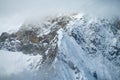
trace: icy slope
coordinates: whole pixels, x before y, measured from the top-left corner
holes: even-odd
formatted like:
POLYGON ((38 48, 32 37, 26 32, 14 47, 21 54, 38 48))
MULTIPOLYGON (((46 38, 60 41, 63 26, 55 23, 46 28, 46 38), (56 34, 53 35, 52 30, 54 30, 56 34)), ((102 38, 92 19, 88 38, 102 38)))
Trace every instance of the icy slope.
MULTIPOLYGON (((74 20, 72 21, 67 25, 65 30, 60 30, 59 34, 57 35, 60 35, 59 38, 60 41, 58 41, 59 46, 58 58, 58 62, 61 62, 60 66, 59 63, 55 66, 59 65, 61 70, 58 74, 63 77, 62 73, 63 74, 67 76, 62 78, 65 80, 83 80, 95 80, 93 79, 102 80, 119 80, 120 78, 120 38, 120 31, 119 26, 120 28, 119 19, 117 22, 117 19, 105 19, 93 18, 86 16, 76 15, 78 16, 73 16, 74 20), (61 71, 63 70, 64 72, 61 71)), ((58 68, 57 66, 56 68, 58 68)))
MULTIPOLYGON (((93 80, 95 79, 102 80, 106 79, 104 80, 119 80, 119 76, 120 70, 119 72, 119 67, 114 66, 111 62, 106 59, 102 54, 97 55, 93 55, 91 56, 90 54, 86 54, 86 53, 81 47, 81 46, 76 43, 74 39, 70 37, 65 33, 62 35, 64 35, 61 41, 61 47, 58 49, 60 49, 60 53, 58 55, 58 59, 62 64, 59 65, 62 66, 63 64, 63 70, 69 70, 64 72, 72 71, 68 73, 65 74, 69 76, 73 76, 72 78, 70 77, 71 80, 93 80), (65 68, 66 65, 69 68, 65 68)), ((67 78, 63 80, 65 80, 69 79, 66 77, 67 78)), ((59 71, 58 75, 60 73, 59 71)), ((62 75, 62 72, 61 73, 62 75)))
POLYGON ((120 20, 115 18, 110 19, 104 18, 94 18, 86 15, 80 14, 73 14, 75 15, 60 16, 52 19, 48 19, 47 21, 42 24, 34 23, 36 24, 25 24, 16 32, 12 34, 4 33, 0 36, 0 49, 2 49, 0 52, 0 64, 1 64, 0 68, 7 71, 7 72, 2 71, 0 75, 6 74, 3 76, 5 77, 0 76, 0 79, 7 80, 18 80, 18 78, 24 80, 119 80, 120 78, 120 20), (8 65, 12 67, 11 71, 7 66, 6 68, 7 64, 8 65), (5 75, 9 73, 9 76, 5 75), (2 51, 4 50, 9 50, 7 51, 2 51))

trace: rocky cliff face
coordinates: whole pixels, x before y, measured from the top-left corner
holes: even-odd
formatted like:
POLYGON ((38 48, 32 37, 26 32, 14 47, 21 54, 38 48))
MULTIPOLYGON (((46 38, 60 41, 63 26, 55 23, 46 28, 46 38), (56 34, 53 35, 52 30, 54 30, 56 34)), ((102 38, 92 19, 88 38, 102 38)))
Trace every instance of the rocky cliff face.
MULTIPOLYGON (((38 70, 37 74, 42 75, 38 78, 44 80, 119 80, 120 76, 120 20, 115 18, 111 19, 103 18, 93 18, 88 16, 77 14, 73 15, 66 15, 48 19, 43 23, 39 24, 33 24, 29 23, 27 24, 23 24, 19 30, 17 32, 10 34, 6 32, 2 33, 0 37, 0 49, 15 52, 22 52, 27 55, 29 54, 33 54, 34 56, 38 55, 38 54, 43 56, 42 61, 38 70)), ((35 76, 36 77, 39 75, 35 76)))
POLYGON ((15 52, 17 51, 22 52, 25 54, 31 54, 35 55, 39 54, 43 56, 43 61, 49 57, 54 59, 56 55, 58 50, 58 46, 57 43, 58 39, 57 35, 58 36, 57 32, 60 28, 64 28, 69 22, 72 19, 68 16, 60 16, 62 17, 57 17, 53 19, 48 19, 47 18, 46 23, 36 24, 26 23, 28 24, 23 24, 17 32, 10 34, 6 32, 2 33, 0 37, 0 49, 2 49, 15 52))

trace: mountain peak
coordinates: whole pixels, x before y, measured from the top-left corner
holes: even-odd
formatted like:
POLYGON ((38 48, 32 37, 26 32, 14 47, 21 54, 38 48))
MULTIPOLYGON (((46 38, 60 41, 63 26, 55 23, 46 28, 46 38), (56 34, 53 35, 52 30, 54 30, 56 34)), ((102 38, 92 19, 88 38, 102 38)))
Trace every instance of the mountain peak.
MULTIPOLYGON (((38 22, 32 23, 25 23, 21 26, 19 30, 11 34, 7 33, 8 32, 3 33, 0 37, 0 49, 5 50, 7 50, 13 52, 21 52, 25 55, 29 55, 35 56, 39 55, 42 56, 41 63, 37 62, 31 62, 31 65, 34 64, 39 67, 36 73, 40 75, 39 79, 60 80, 97 80, 95 79, 102 80, 111 80, 116 79, 114 80, 119 80, 120 66, 120 35, 120 28, 119 30, 120 24, 120 20, 116 18, 116 19, 101 18, 97 18, 82 14, 78 14, 74 13, 76 14, 66 15, 62 15, 52 18, 48 18, 42 22, 36 21, 38 22)), ((38 75, 34 76, 38 78, 38 75)))

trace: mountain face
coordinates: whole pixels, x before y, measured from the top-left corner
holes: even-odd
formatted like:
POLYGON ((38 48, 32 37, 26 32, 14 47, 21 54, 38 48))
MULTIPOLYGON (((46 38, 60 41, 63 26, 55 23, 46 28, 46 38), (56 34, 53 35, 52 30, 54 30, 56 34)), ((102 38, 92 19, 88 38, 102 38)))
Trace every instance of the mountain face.
MULTIPOLYGON (((0 51, 1 59, 0 63, 2 66, 2 61, 6 60, 9 56, 13 56, 13 61, 18 61, 17 63, 12 65, 20 65, 20 61, 24 65, 22 68, 21 72, 15 73, 11 73, 14 75, 9 75, 7 79, 6 76, 0 76, 0 79, 5 80, 12 80, 16 79, 31 80, 119 80, 120 78, 120 20, 116 18, 111 19, 105 18, 95 18, 85 15, 77 14, 73 14, 75 15, 64 15, 53 18, 48 19, 42 23, 31 23, 23 24, 19 30, 11 34, 10 34, 6 32, 2 33, 0 37, 0 51), (19 57, 20 54, 26 56, 23 58, 19 57), (7 55, 8 56, 4 56, 5 60, 2 60, 3 55, 7 55), (8 50, 6 51, 4 53, 4 50, 8 50), (9 55, 5 53, 10 53, 9 55), (25 57, 28 56, 30 57, 25 57)), ((8 68, 0 67, 0 68, 4 68, 7 72, 8 68)), ((2 71, 1 73, 0 71, 0 75, 3 75, 2 71)), ((7 60, 11 60, 12 59, 7 59, 7 60)), ((5 65, 9 66, 8 64, 5 65)), ((19 67, 14 67, 17 68, 19 67)), ((14 72, 14 68, 13 71, 14 72)))

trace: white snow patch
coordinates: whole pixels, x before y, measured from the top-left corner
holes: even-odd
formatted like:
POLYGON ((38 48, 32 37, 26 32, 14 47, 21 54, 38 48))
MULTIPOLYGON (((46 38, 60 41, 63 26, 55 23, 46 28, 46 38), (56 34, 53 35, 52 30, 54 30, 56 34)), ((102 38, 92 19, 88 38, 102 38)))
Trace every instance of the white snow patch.
POLYGON ((15 74, 21 72, 27 69, 27 71, 30 67, 30 64, 35 64, 32 66, 36 65, 38 64, 36 63, 42 60, 42 56, 40 55, 32 56, 34 55, 26 55, 21 52, 12 52, 1 50, 0 51, 0 74, 4 75, 8 74, 6 75, 15 74))
POLYGON ((79 13, 79 14, 72 16, 77 19, 78 19, 82 18, 84 14, 83 13, 79 13))
POLYGON ((63 31, 62 33, 63 29, 61 29, 57 31, 58 35, 58 46, 59 48, 61 44, 61 40, 63 37, 63 31))

